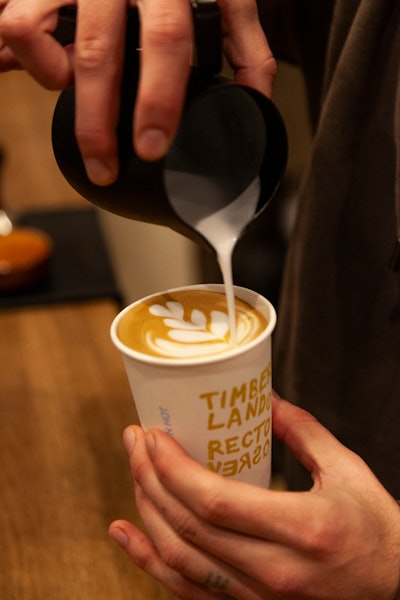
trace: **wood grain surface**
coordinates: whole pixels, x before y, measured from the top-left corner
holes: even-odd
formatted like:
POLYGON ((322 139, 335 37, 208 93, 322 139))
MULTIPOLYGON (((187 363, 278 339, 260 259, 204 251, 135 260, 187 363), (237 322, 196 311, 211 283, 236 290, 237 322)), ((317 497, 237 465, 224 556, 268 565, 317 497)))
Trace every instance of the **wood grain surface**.
POLYGON ((108 329, 117 309, 110 300, 87 303, 2 311, 0 315, 0 536, 1 551, 0 572, 0 599, 5 600, 165 600, 172 598, 162 587, 134 567, 107 533, 109 522, 120 517, 139 522, 133 500, 131 477, 121 439, 122 428, 137 420, 121 359, 109 340, 108 329))

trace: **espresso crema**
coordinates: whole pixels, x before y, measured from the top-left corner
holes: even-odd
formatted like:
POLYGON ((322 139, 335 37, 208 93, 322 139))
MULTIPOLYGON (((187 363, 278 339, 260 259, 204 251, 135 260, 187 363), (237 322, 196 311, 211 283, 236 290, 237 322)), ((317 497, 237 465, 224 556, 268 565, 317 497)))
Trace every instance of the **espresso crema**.
MULTIPOLYGON (((227 304, 225 294, 207 290, 183 290, 173 292, 163 293, 138 303, 129 310, 121 319, 118 326, 118 336, 122 343, 134 350, 146 355, 171 359, 179 359, 211 356, 232 350, 233 346, 231 342, 227 304)), ((235 347, 245 345, 258 337, 266 329, 267 321, 260 312, 242 300, 235 298, 236 328, 236 340, 235 347)))

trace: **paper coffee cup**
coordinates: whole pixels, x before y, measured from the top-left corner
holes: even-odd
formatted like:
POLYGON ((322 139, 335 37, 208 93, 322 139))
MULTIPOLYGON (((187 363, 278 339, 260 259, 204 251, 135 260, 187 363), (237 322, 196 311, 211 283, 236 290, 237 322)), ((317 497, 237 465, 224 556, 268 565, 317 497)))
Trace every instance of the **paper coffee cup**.
MULTIPOLYGON (((256 292, 235 286, 235 296, 251 305, 265 317, 267 324, 257 337, 245 345, 234 347, 220 354, 190 358, 171 359, 144 354, 133 349, 121 342, 117 332, 122 318, 138 304, 166 292, 157 293, 135 302, 121 311, 114 320, 111 327, 112 341, 121 352, 141 425, 146 431, 153 428, 162 429, 174 438, 195 459, 209 469, 226 477, 264 487, 269 487, 271 471, 271 336, 276 323, 276 313, 270 302, 256 292)), ((224 293, 224 285, 210 284, 176 288, 165 293, 178 292, 184 290, 208 290, 224 293)))

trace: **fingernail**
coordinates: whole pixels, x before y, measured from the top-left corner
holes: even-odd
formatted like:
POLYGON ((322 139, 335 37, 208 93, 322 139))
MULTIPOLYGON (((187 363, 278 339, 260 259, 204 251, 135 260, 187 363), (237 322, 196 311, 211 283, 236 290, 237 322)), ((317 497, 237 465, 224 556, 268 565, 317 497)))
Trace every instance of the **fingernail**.
POLYGON ((111 538, 115 540, 122 548, 126 548, 128 544, 129 541, 127 536, 124 531, 118 528, 114 528, 109 530, 109 534, 111 538))
POLYGON ((150 457, 153 459, 155 455, 155 439, 153 434, 151 433, 147 433, 145 438, 147 450, 150 457))
POLYGON ((108 164, 104 162, 97 159, 91 158, 86 158, 85 161, 85 168, 88 176, 91 181, 97 185, 104 186, 111 184, 116 178, 117 174, 116 169, 112 167, 108 164))
POLYGON ((131 427, 127 427, 124 432, 123 435, 123 440, 125 448, 128 454, 130 454, 133 450, 135 445, 136 437, 134 430, 131 427))
POLYGON ((138 141, 137 148, 138 153, 144 160, 157 160, 163 157, 167 152, 169 145, 169 141, 165 133, 159 129, 148 129, 141 134, 138 141))

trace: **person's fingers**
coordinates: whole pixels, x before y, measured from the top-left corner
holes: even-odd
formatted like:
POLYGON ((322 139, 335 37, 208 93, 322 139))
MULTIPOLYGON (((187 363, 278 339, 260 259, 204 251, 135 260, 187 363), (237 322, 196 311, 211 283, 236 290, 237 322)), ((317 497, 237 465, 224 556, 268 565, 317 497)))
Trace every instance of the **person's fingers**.
POLYGON ((316 475, 322 468, 322 462, 328 467, 327 461, 331 460, 335 461, 337 457, 337 451, 343 448, 332 434, 327 430, 308 412, 280 398, 274 390, 273 395, 273 431, 275 436, 283 442, 296 457, 312 474, 316 475))
POLYGON ((269 47, 266 37, 259 21, 257 5, 254 0, 219 0, 222 17, 222 26, 224 41, 224 49, 228 59, 235 73, 236 82, 255 88, 270 97, 277 70, 276 62, 269 47))
POLYGON ((186 578, 165 564, 152 541, 141 531, 136 527, 127 521, 117 520, 112 523, 109 528, 109 534, 124 550, 136 566, 164 585, 179 598, 190 598, 193 600, 221 600, 229 598, 227 595, 210 590, 209 586, 203 586, 186 578))
MULTIPOLYGON (((64 4, 64 0, 38 0, 28 6, 26 0, 1 0, 0 36, 3 46, 0 52, 0 70, 8 69, 20 64, 45 87, 59 89, 66 87, 72 80, 75 72, 77 94, 76 131, 79 145, 89 177, 97 184, 106 185, 115 179, 118 171, 115 129, 119 107, 119 84, 121 77, 125 19, 127 6, 138 6, 141 20, 141 73, 134 119, 134 142, 138 155, 147 160, 160 159, 166 152, 176 131, 183 105, 190 68, 193 32, 190 4, 187 0, 137 0, 109 2, 105 0, 97 0, 95 11, 90 0, 82 0, 79 5, 75 52, 61 46, 52 36, 57 24, 59 8, 64 4)), ((220 0, 225 43, 230 60, 237 72, 237 80, 269 93, 274 73, 274 62, 257 18, 255 0, 220 0)))
POLYGON ((286 445, 291 452, 312 474, 315 486, 321 486, 325 480, 334 483, 340 481, 353 487, 355 483, 361 489, 364 479, 361 475, 365 475, 366 484, 369 488, 374 480, 370 470, 364 461, 341 443, 320 423, 308 412, 279 397, 274 390, 272 407, 273 411, 273 434, 286 445), (355 480, 355 471, 357 476, 355 480))
MULTIPOLYGON (((306 559, 295 548, 306 539, 304 524, 304 514, 293 517, 297 507, 292 505, 287 509, 283 501, 288 494, 280 494, 278 499, 276 493, 243 484, 235 484, 202 468, 183 453, 174 452, 178 447, 173 443, 167 448, 167 459, 179 475, 191 482, 194 496, 205 490, 198 477, 207 479, 217 494, 222 494, 220 507, 224 514, 224 527, 215 526, 206 518, 200 517, 162 485, 158 479, 146 450, 143 432, 139 428, 131 427, 125 431, 124 438, 137 487, 137 506, 145 524, 162 559, 169 567, 180 571, 182 575, 203 583, 209 572, 226 578, 228 593, 238 598, 248 598, 241 593, 248 588, 256 598, 268 598, 266 587, 270 590, 280 589, 285 577, 299 584, 304 580, 306 559), (283 528, 275 527, 278 518, 282 519, 289 530, 283 538, 283 528), (253 495, 261 492, 263 501, 255 504, 253 495), (182 458, 188 462, 189 471, 184 470, 182 458), (136 433, 134 448, 131 441, 130 433, 136 433), (243 530, 253 529, 251 535, 243 535, 243 530), (244 502, 244 506, 232 508, 236 503, 244 502), (215 488, 216 481, 221 481, 221 487, 215 488), (270 513, 271 498, 275 500, 270 513), (271 538, 265 536, 266 530, 271 534, 271 538), (236 521, 238 515, 243 521, 236 521), (198 473, 193 467, 198 465, 198 473), (242 494, 237 493, 240 487, 242 494)), ((311 536, 316 533, 317 544, 315 550, 316 555, 322 538, 316 526, 316 519, 307 514, 307 530, 311 536)), ((294 494, 301 505, 305 495, 294 494)), ((307 542, 307 553, 313 552, 313 546, 307 542)), ((310 498, 312 513, 318 513, 310 498)), ((195 500, 191 505, 199 505, 195 500)), ((300 506, 299 513, 304 509, 300 506)))
POLYGON ((17 61, 43 86, 50 89, 60 89, 65 87, 72 81, 72 69, 69 52, 60 45, 51 34, 56 29, 58 18, 58 10, 63 4, 63 0, 37 0, 28 6, 26 0, 11 0, 3 8, 0 19, 0 37, 5 45, 9 47, 17 61))
POLYGON ((145 525, 151 536, 151 540, 139 530, 126 521, 118 521, 111 524, 108 532, 124 549, 136 565, 164 584, 180 598, 190 597, 211 600, 228 597, 222 591, 228 577, 222 577, 223 570, 217 572, 214 564, 184 540, 179 538, 168 523, 147 497, 137 479, 143 483, 159 501, 168 512, 184 512, 186 517, 190 518, 188 511, 172 496, 165 490, 158 480, 147 452, 144 433, 139 427, 129 427, 124 433, 124 442, 129 452, 129 459, 135 481, 136 505, 145 525), (135 436, 134 452, 130 442, 132 432, 135 436))
MULTIPOLYGON (((151 431, 146 436, 148 446, 158 478, 167 491, 177 498, 198 516, 203 521, 252 536, 261 537, 272 542, 298 547, 309 543, 310 534, 329 528, 333 521, 339 517, 334 509, 335 503, 328 497, 323 497, 316 493, 297 493, 272 491, 239 482, 229 480, 207 470, 185 454, 179 446, 168 436, 160 431, 151 431), (308 524, 308 529, 303 528, 305 519, 308 524), (264 514, 266 519, 260 520, 260 514, 264 514)), ((339 462, 337 463, 338 471, 335 475, 335 481, 340 482, 339 462)), ((337 459, 339 459, 340 445, 337 441, 337 459)), ((324 435, 319 441, 323 446, 324 435)), ((324 432, 324 428, 315 422, 324 432)))
POLYGON ((358 573, 357 589, 362 595, 368 591, 363 574, 367 568, 376 584, 369 597, 376 597, 376 590, 383 590, 382 582, 389 581, 387 589, 391 591, 398 569, 398 562, 393 551, 397 538, 398 507, 361 460, 344 447, 309 414, 275 397, 274 402, 275 432, 319 478, 319 485, 310 492, 297 493, 275 492, 228 480, 206 470, 188 456, 171 437, 156 429, 145 435, 139 428, 127 428, 124 439, 134 477, 139 483, 138 507, 154 539, 153 554, 157 552, 160 569, 180 566, 186 577, 200 578, 199 565, 215 565, 217 574, 227 575, 226 565, 234 568, 228 572, 236 580, 236 570, 257 583, 265 592, 260 598, 291 597, 340 597, 347 584, 358 573), (376 555, 385 557, 385 571, 382 576, 382 561, 375 561, 376 555), (204 555, 212 562, 203 564, 204 555), (387 560, 393 554, 395 559, 387 560))
POLYGON ((192 18, 189 0, 138 0, 137 4, 139 9, 141 25, 141 72, 134 118, 134 142, 136 151, 140 157, 146 160, 155 160, 161 158, 166 152, 176 132, 183 105, 189 73, 193 33, 192 18))
MULTIPOLYGON (((139 87, 134 122, 135 147, 138 154, 145 159, 154 160, 164 155, 175 133, 183 106, 193 42, 192 19, 189 2, 185 0, 138 0, 137 4, 141 14, 141 38, 142 56, 141 71, 142 75, 139 87)), ((252 0, 220 0, 224 45, 229 60, 235 72, 238 83, 251 86, 270 96, 276 72, 276 64, 258 19, 257 4, 252 0)))
MULTIPOLYGON (((145 494, 140 485, 136 485, 135 491, 137 507, 154 544, 164 563, 170 568, 187 578, 211 589, 226 594, 235 598, 245 598, 249 600, 259 600, 264 597, 260 588, 250 577, 205 551, 187 541, 174 530, 168 519, 169 514, 179 512, 183 515, 185 511, 183 506, 169 510, 170 499, 160 501, 162 506, 168 513, 164 516, 145 494)), ((191 516, 188 512, 183 518, 190 528, 191 516)))
POLYGON ((75 132, 88 175, 97 185, 106 185, 115 180, 118 170, 116 128, 119 111, 119 89, 122 76, 126 19, 126 3, 120 0, 112 2, 105 0, 97 0, 96 11, 93 11, 93 0, 80 0, 79 13, 74 50, 74 62, 76 93, 76 109, 75 132))

